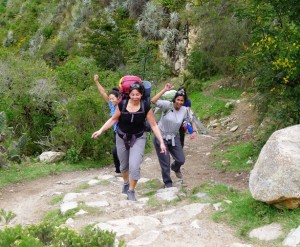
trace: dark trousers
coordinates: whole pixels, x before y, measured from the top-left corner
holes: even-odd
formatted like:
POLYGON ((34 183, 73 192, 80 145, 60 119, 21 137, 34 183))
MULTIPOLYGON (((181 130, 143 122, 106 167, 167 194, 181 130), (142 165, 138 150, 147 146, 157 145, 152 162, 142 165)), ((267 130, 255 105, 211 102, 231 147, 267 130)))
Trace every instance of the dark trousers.
POLYGON ((116 134, 114 131, 114 144, 113 153, 113 157, 115 168, 115 172, 117 173, 121 173, 120 170, 120 162, 117 154, 116 139, 116 134))
POLYGON ((184 147, 185 135, 185 130, 183 126, 182 125, 179 129, 179 132, 180 140, 182 148, 184 147))
POLYGON ((166 154, 162 153, 160 153, 160 144, 157 138, 155 136, 154 139, 154 144, 159 161, 161 168, 162 177, 164 184, 165 182, 166 187, 171 186, 172 186, 172 180, 170 174, 171 167, 174 172, 180 171, 181 166, 185 163, 185 158, 182 147, 180 141, 179 135, 178 134, 175 138, 175 146, 172 146, 172 140, 168 140, 168 141, 164 140, 165 145, 167 150, 166 154), (171 165, 170 163, 170 155, 173 157, 174 161, 171 165))

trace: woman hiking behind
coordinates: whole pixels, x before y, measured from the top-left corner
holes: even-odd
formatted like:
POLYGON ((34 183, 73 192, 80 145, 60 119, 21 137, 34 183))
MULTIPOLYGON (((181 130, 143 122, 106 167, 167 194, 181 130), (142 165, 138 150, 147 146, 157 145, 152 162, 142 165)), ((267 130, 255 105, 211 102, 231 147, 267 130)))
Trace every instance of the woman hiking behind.
POLYGON ((162 109, 162 114, 158 124, 160 130, 167 150, 166 155, 160 153, 159 148, 160 143, 156 137, 154 139, 154 144, 161 168, 162 178, 166 188, 173 186, 172 180, 170 174, 170 169, 175 172, 176 178, 182 179, 181 167, 185 162, 185 158, 180 140, 180 137, 178 133, 180 127, 184 121, 191 122, 193 128, 192 133, 190 136, 192 139, 196 137, 196 126, 194 122, 192 122, 192 117, 189 112, 185 106, 183 106, 186 100, 186 96, 184 92, 176 92, 176 93, 171 103, 169 100, 159 100, 160 97, 166 92, 172 89, 173 87, 170 83, 166 83, 165 88, 152 98, 151 102, 161 109, 162 109), (171 165, 170 163, 170 155, 173 157, 174 161, 171 165))

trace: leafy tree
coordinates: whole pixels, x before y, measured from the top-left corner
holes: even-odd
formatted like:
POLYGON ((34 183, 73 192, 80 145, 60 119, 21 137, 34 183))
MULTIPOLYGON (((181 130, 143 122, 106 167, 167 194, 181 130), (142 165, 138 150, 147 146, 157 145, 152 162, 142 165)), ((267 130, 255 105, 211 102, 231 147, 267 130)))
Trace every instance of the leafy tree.
POLYGON ((40 60, 35 61, 22 58, 22 57, 9 55, 6 58, 7 63, 3 64, 0 83, 1 87, 0 96, 1 94, 0 110, 6 113, 8 126, 12 126, 16 137, 20 137, 23 133, 27 133, 27 143, 23 151, 26 154, 32 154, 40 151, 40 146, 34 142, 40 138, 48 134, 56 120, 56 116, 53 108, 53 104, 57 99, 56 85, 53 78, 53 74, 45 64, 40 60))
POLYGON ((71 95, 75 92, 82 91, 90 87, 92 81, 93 75, 97 69, 96 65, 94 60, 83 57, 74 57, 76 58, 69 59, 66 63, 62 65, 57 67, 57 73, 58 87, 62 93, 67 95, 71 95))
POLYGON ((214 1, 202 0, 185 11, 185 15, 183 17, 186 23, 187 40, 189 40, 188 33, 189 29, 192 28, 196 31, 197 36, 193 40, 192 49, 188 57, 188 69, 196 79, 207 79, 211 76, 218 74, 229 76, 235 74, 236 58, 240 55, 243 50, 242 44, 247 42, 247 27, 245 22, 241 21, 237 18, 237 11, 241 3, 239 0, 225 1, 218 0, 214 1))
POLYGON ((133 44, 137 41, 137 35, 134 29, 134 21, 128 18, 129 16, 128 12, 125 8, 119 7, 112 13, 108 11, 100 13, 102 14, 98 18, 91 21, 87 30, 86 31, 85 39, 86 43, 85 50, 86 54, 91 54, 94 58, 98 66, 105 70, 108 69, 116 70, 120 66, 126 64, 128 57, 135 53, 135 48, 133 44))
MULTIPOLYGON (((113 144, 112 140, 113 140, 112 131, 108 131, 104 133, 104 137, 99 138, 95 140, 91 138, 91 134, 96 130, 100 128, 109 117, 109 111, 107 105, 100 96, 94 85, 81 92, 78 92, 71 97, 65 102, 61 102, 60 105, 57 105, 56 112, 59 117, 57 123, 52 130, 49 136, 51 137, 50 144, 57 148, 59 148, 65 151, 76 153, 77 157, 76 159, 89 157, 96 160, 98 159, 102 159, 107 156, 106 153, 111 151, 113 144)), ((48 140, 43 140, 44 145, 49 145, 48 140)))
POLYGON ((276 122, 277 128, 288 126, 292 124, 299 123, 300 113, 300 50, 299 52, 300 45, 299 41, 300 35, 299 17, 293 12, 300 7, 300 3, 295 3, 293 11, 286 1, 250 1, 250 5, 245 6, 241 13, 242 18, 247 19, 251 28, 251 45, 245 45, 245 51, 244 55, 240 57, 240 72, 247 76, 254 78, 254 85, 258 92, 257 97, 257 103, 262 117, 268 116, 276 122))

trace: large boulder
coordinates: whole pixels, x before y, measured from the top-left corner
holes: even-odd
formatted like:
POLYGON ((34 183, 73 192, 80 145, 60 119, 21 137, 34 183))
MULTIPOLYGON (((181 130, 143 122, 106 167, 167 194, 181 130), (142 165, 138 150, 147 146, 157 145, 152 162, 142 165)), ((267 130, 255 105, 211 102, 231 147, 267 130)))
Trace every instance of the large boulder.
POLYGON ((65 153, 63 152, 45 151, 47 152, 43 152, 39 157, 39 160, 43 162, 50 163, 56 162, 61 160, 65 157, 65 153))
POLYGON ((279 208, 287 208, 291 209, 296 208, 300 205, 300 125, 288 127, 277 131, 273 133, 262 149, 253 170, 251 171, 249 181, 249 189, 254 199, 265 202, 269 204, 273 204, 279 208))

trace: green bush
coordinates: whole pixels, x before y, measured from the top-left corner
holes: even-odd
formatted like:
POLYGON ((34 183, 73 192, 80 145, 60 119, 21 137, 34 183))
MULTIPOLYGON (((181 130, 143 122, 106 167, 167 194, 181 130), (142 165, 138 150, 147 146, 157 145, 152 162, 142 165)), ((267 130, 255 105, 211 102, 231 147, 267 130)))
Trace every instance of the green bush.
POLYGON ((78 155, 78 157, 86 158, 89 157, 95 159, 100 159, 106 156, 106 152, 111 152, 113 144, 113 132, 109 130, 102 135, 96 140, 91 138, 92 133, 100 128, 109 117, 109 110, 107 104, 104 102, 95 88, 92 87, 71 97, 65 105, 59 107, 57 115, 60 111, 60 118, 57 124, 51 132, 54 146, 59 147, 64 150, 67 150, 73 147, 77 154, 73 154, 73 158, 78 155))
POLYGON ((212 76, 216 75, 217 71, 217 70, 208 58, 206 54, 205 54, 199 50, 193 49, 189 57, 188 64, 188 69, 194 77, 194 78, 202 80, 206 80, 210 78, 212 76))
POLYGON ((75 57, 64 64, 58 67, 57 68, 58 87, 61 91, 70 96, 72 96, 74 91, 82 91, 89 87, 93 82, 93 75, 97 69, 96 65, 94 60, 89 59, 82 57, 75 57))
POLYGON ((5 56, 7 63, 4 64, 1 70, 2 71, 0 83, 1 91, 1 96, 0 111, 5 111, 7 118, 7 125, 12 127, 14 137, 18 138, 26 132, 27 138, 27 142, 23 150, 22 154, 31 155, 41 151, 41 147, 36 143, 42 138, 48 135, 56 121, 57 117, 53 107, 55 102, 58 100, 57 96, 57 92, 55 88, 56 84, 53 78, 54 73, 50 70, 42 60, 29 60, 23 57, 10 55, 5 56))
POLYGON ((80 160, 80 151, 78 150, 73 146, 71 146, 67 151, 66 155, 66 159, 72 164, 78 163, 80 160))
POLYGON ((184 0, 176 0, 178 1, 170 0, 156 0, 160 5, 161 3, 161 6, 169 10, 170 11, 177 11, 181 9, 186 5, 186 1, 184 0))
POLYGON ((47 28, 46 26, 42 32, 45 38, 48 39, 50 38, 53 33, 54 29, 52 26, 47 26, 47 28))
POLYGON ((87 247, 102 246, 113 247, 115 239, 115 234, 105 231, 94 229, 86 229, 83 233, 79 233, 71 229, 64 227, 57 227, 47 222, 42 222, 42 223, 25 227, 18 225, 15 227, 7 227, 3 230, 0 230, 0 246, 33 246, 37 247, 50 246, 74 246, 87 247))
POLYGON ((255 1, 241 6, 239 13, 242 21, 247 18, 250 36, 250 42, 245 44, 245 50, 243 55, 239 57, 238 70, 240 74, 252 79, 254 89, 257 91, 256 104, 258 107, 259 114, 262 119, 268 118, 278 126, 274 127, 277 129, 300 123, 300 82, 299 78, 300 74, 299 30, 300 26, 299 15, 296 13, 299 8, 299 3, 292 7, 288 1, 272 2, 274 1, 255 1))
POLYGON ((137 33, 134 27, 134 20, 129 18, 128 10, 123 7, 118 6, 112 11, 103 11, 94 19, 89 24, 89 28, 86 30, 84 39, 85 43, 84 51, 88 56, 92 55, 96 61, 97 65, 103 69, 115 70, 119 67, 124 65, 134 54, 136 50, 137 38, 137 33))

